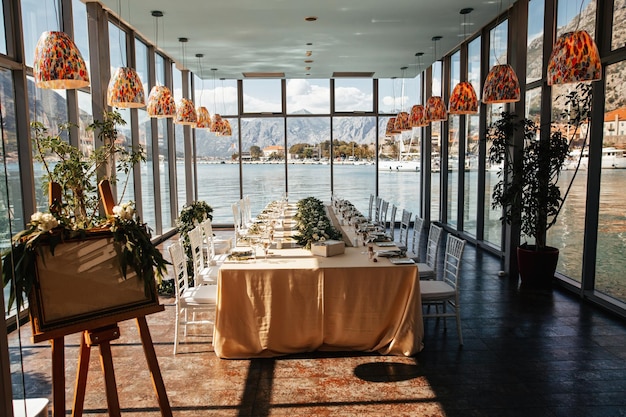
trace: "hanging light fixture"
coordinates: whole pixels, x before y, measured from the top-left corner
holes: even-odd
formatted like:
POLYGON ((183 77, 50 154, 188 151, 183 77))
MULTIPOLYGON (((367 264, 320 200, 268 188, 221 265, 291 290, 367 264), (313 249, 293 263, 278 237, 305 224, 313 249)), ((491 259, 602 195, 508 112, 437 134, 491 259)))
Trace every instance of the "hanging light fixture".
MULTIPOLYGON (((411 111, 409 117, 409 123, 412 128, 417 127, 422 127, 428 125, 428 120, 426 114, 425 107, 421 104, 417 104, 412 106, 411 111)), ((425 53, 421 52, 418 52, 414 55, 416 56, 416 60, 417 74, 421 73, 421 62, 420 58, 425 53)), ((419 95, 417 90, 416 97, 419 95)))
POLYGON ((201 86, 201 91, 199 101, 200 106, 196 109, 197 115, 197 122, 194 128, 201 129, 210 129, 211 125, 211 117, 206 107, 202 106, 202 96, 204 88, 204 81, 202 67, 201 59, 203 58, 204 54, 196 54, 200 70, 201 86))
MULTIPOLYGON (((483 87, 482 101, 486 104, 492 104, 516 102, 520 100, 520 85, 516 74, 512 67, 508 64, 500 64, 497 56, 495 56, 496 64, 489 72, 486 77, 483 87)), ((500 0, 498 15, 500 15, 501 3, 500 0)), ((496 50, 494 41, 494 56, 496 50)), ((499 26, 496 23, 496 28, 499 26)))
POLYGON ((66 33, 58 31, 48 31, 41 34, 35 49, 35 55, 33 67, 33 71, 36 87, 48 89, 72 89, 81 88, 89 85, 89 77, 85 62, 79 50, 74 42, 66 33))
POLYGON ((500 64, 494 66, 487 75, 483 89, 482 99, 484 103, 488 104, 516 102, 520 100, 520 87, 518 79, 515 72, 511 66, 507 64, 500 64))
MULTIPOLYGON (((478 101, 476 93, 471 83, 467 81, 460 81, 454 88, 450 97, 448 109, 450 114, 474 114, 478 113, 478 101)), ((471 8, 462 8, 459 13, 463 16, 464 41, 466 37, 465 29, 467 25, 466 16, 474 10, 471 8)))
MULTIPOLYGON (((169 88, 163 85, 159 85, 158 73, 157 71, 156 83, 152 88, 148 97, 147 110, 149 117, 156 118, 173 118, 176 114, 176 110, 175 101, 169 88)), ((158 28, 158 18, 163 16, 162 11, 152 11, 151 14, 155 19, 155 29, 156 49, 158 50, 159 33, 158 28)))
MULTIPOLYGON (((119 67, 115 72, 109 82, 107 92, 107 104, 112 107, 125 108, 139 108, 145 106, 145 94, 142 82, 135 69, 127 67, 119 67)), ((118 22, 120 26, 120 52, 123 58, 121 40, 121 0, 118 0, 118 22)))
POLYGON ((390 137, 394 135, 394 134, 401 133, 399 130, 396 130, 395 125, 396 121, 396 117, 390 117, 387 122, 385 134, 386 137, 390 137))
MULTIPOLYGON (((222 120, 222 124, 221 129, 219 135, 222 136, 231 136, 232 134, 232 129, 230 124, 228 120, 223 118, 222 120)), ((225 114, 226 112, 225 101, 225 97, 224 78, 221 78, 222 88, 222 96, 223 108, 225 114)))
POLYGON ((214 110, 214 114, 212 122, 210 131, 219 135, 223 127, 222 118, 217 112, 216 91, 216 86, 215 82, 216 78, 216 73, 217 69, 212 67, 213 76, 214 110))
MULTIPOLYGON (((188 99, 183 97, 177 107, 176 115, 174 121, 174 123, 182 125, 195 126, 197 122, 197 114, 194 105, 192 101, 188 99)), ((182 46, 183 64, 183 69, 186 69, 185 60, 185 45, 188 41, 188 39, 183 37, 178 39, 182 46)))
MULTIPOLYGON (((426 116, 429 122, 434 122, 443 121, 447 120, 447 111, 446 106, 441 96, 431 96, 427 101, 425 108, 426 110, 426 116)), ((443 37, 440 36, 435 36, 432 38, 434 45, 434 54, 433 56, 435 63, 437 59, 436 50, 436 46, 437 42, 443 37)))
POLYGON ((404 111, 404 92, 405 80, 404 82, 405 75, 405 71, 407 68, 406 66, 401 68, 402 74, 402 78, 401 101, 401 110, 396 116, 395 124, 394 126, 396 131, 401 131, 399 132, 405 131, 412 130, 409 122, 409 114, 404 111))
POLYGON ((587 31, 583 30, 578 30, 562 34, 557 40, 551 54, 548 65, 547 72, 547 81, 548 85, 561 84, 577 82, 596 81, 601 79, 601 61, 597 46, 587 31))

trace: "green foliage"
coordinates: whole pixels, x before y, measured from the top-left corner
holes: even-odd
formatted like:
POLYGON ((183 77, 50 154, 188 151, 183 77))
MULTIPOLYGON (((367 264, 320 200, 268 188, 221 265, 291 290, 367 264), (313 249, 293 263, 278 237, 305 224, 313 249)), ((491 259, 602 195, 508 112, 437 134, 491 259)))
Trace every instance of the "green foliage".
MULTIPOLYGON (((569 155, 574 140, 578 135, 581 124, 589 122, 591 107, 591 88, 587 85, 581 84, 566 96, 566 106, 570 109, 562 114, 560 122, 571 128, 572 136, 568 139, 556 125, 550 126, 550 137, 543 139, 539 139, 540 127, 531 120, 504 111, 500 118, 489 127, 486 139, 492 143, 488 153, 489 162, 493 165, 503 164, 498 174, 499 180, 495 185, 492 194, 492 208, 503 208, 502 222, 519 225, 521 232, 534 239, 538 251, 546 247, 546 231, 554 225, 575 178, 580 161, 564 195, 557 184, 565 162, 569 155), (516 134, 523 135, 523 148, 517 147, 514 140, 516 134), (521 163, 514 163, 514 157, 518 151, 521 158, 521 163)), ((586 143, 586 136, 582 144, 581 155, 586 143)))
POLYGON ((295 218, 298 223, 298 234, 294 236, 299 245, 309 249, 313 243, 328 240, 342 240, 342 235, 340 231, 334 228, 326 213, 325 207, 322 201, 314 197, 307 197, 297 202, 298 208, 295 218))

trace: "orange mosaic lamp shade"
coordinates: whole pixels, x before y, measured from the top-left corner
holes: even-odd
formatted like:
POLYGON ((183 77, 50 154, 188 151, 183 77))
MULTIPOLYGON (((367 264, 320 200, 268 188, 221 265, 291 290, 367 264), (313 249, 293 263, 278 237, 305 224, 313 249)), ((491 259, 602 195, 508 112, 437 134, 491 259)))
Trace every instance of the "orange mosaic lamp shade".
POLYGON ((211 117, 206 107, 202 106, 198 107, 196 111, 197 115, 197 122, 195 126, 198 129, 210 129, 211 127, 211 117))
POLYGON ((229 121, 226 119, 222 119, 223 125, 221 133, 218 135, 223 136, 232 136, 232 128, 229 121))
POLYGON ((487 75, 483 89, 482 99, 484 103, 489 104, 516 102, 520 100, 520 87, 518 79, 512 67, 507 64, 500 64, 493 67, 487 75))
POLYGON ((409 122, 411 127, 422 127, 428 125, 428 120, 426 116, 426 111, 424 105, 414 105, 411 109, 410 117, 409 118, 409 122))
POLYGON ((478 101, 476 93, 471 83, 464 81, 457 84, 453 90, 450 98, 448 110, 450 114, 474 114, 478 113, 478 101))
POLYGON ((406 112, 402 111, 397 114, 396 119, 394 125, 394 130, 399 131, 406 131, 411 130, 411 127, 409 121, 409 114, 406 112))
POLYGON ((396 117, 390 117, 387 123, 386 127, 385 136, 389 137, 390 135, 401 133, 401 131, 396 129, 395 127, 396 121, 396 117))
POLYGON ((149 117, 158 118, 170 118, 176 116, 176 107, 174 99, 169 88, 165 86, 155 85, 151 90, 148 98, 147 111, 149 117))
POLYGON ((145 106, 145 95, 143 85, 139 76, 133 68, 127 67, 120 67, 115 72, 109 83, 107 91, 107 104, 112 107, 125 108, 139 108, 145 106))
POLYGON ((444 102, 441 96, 433 96, 428 99, 425 107, 426 111, 426 115, 429 122, 443 121, 447 120, 447 110, 444 102))
POLYGON ((562 34, 557 40, 552 51, 549 61, 547 71, 547 81, 548 85, 571 83, 575 82, 594 81, 601 79, 601 61, 597 46, 587 31, 581 30, 562 34))
POLYGON ((182 98, 177 108, 176 115, 174 121, 174 123, 182 125, 195 126, 197 122, 197 116, 195 108, 193 103, 190 99, 182 98))
POLYGON ((85 62, 79 50, 73 41, 66 33, 57 31, 52 31, 41 34, 35 49, 35 55, 33 67, 33 72, 36 86, 40 88, 53 89, 72 89, 81 88, 89 85, 89 77, 85 62))
POLYGON ((211 126, 210 131, 219 135, 221 131, 223 125, 221 116, 219 114, 215 114, 213 117, 212 125, 211 126))

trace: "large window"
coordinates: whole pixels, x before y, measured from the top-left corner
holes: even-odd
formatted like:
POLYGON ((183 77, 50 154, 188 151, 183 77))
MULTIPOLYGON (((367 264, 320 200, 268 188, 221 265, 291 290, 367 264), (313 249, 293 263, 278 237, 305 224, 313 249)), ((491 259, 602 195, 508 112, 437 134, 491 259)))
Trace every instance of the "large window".
MULTIPOLYGON (((58 31, 60 27, 59 24, 60 15, 58 12, 59 4, 58 0, 21 0, 21 6, 22 22, 24 34, 24 60, 27 65, 32 67, 34 60, 35 47, 42 33, 48 31, 58 31)), ((81 54, 87 52, 81 50, 81 54)))
MULTIPOLYGON (((430 214, 432 222, 440 220, 440 213, 441 197, 440 193, 441 187, 440 173, 442 168, 442 157, 441 153, 442 139, 442 128, 443 122, 431 122, 431 166, 432 170, 431 183, 431 197, 430 214)), ((442 76, 443 66, 441 61, 436 61, 432 67, 432 96, 442 96, 442 76)))
MULTIPOLYGON (((473 236, 477 234, 478 186, 479 138, 479 115, 466 115, 466 145, 465 158, 464 201, 463 208, 464 221, 463 225, 465 232, 473 236)), ((468 80, 474 88, 479 100, 481 99, 480 79, 481 75, 480 66, 481 60, 480 56, 481 46, 481 38, 477 37, 468 44, 468 80)))
POLYGON ((527 83, 531 83, 540 79, 542 74, 543 46, 543 32, 544 18, 545 0, 530 0, 528 4, 528 13, 529 17, 528 21, 527 44, 527 58, 526 79, 527 83))
MULTIPOLYGON (((447 168, 447 199, 446 203, 447 211, 447 223, 454 227, 457 227, 458 203, 459 168, 460 158, 460 131, 461 127, 459 115, 449 115, 447 150, 448 155, 447 168)), ((451 56, 450 63, 450 88, 454 88, 460 81, 461 71, 460 67, 461 63, 460 51, 458 51, 451 56)))
POLYGON ((287 114, 304 114, 308 113, 319 114, 330 114, 330 80, 306 79, 291 79, 287 81, 286 91, 287 97, 287 114))
POLYGON ((255 79, 253 80, 243 79, 243 113, 282 113, 281 86, 281 80, 277 79, 255 79))
POLYGON ((335 103, 335 107, 334 111, 339 112, 369 112, 373 111, 373 79, 335 79, 334 85, 335 103))

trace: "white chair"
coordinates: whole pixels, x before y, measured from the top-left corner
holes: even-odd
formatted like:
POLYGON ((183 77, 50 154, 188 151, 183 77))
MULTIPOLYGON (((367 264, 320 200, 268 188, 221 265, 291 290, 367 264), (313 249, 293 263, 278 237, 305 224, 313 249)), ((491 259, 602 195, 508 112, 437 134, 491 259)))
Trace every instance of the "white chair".
POLYGON ((382 200, 379 215, 379 222, 376 224, 385 231, 387 226, 386 226, 389 203, 389 202, 385 200, 382 200))
POLYGON ((247 228, 244 227, 242 221, 242 215, 241 200, 236 203, 232 204, 233 220, 235 235, 235 246, 237 246, 241 238, 247 234, 247 228))
POLYGON ((391 214, 390 218, 389 227, 389 235, 392 241, 396 240, 395 239, 395 222, 397 210, 397 206, 394 204, 392 204, 391 214))
POLYGON ((217 263, 214 265, 208 265, 204 257, 203 242, 203 236, 201 227, 197 226, 188 233, 192 259, 194 275, 193 277, 195 285, 199 285, 203 283, 215 283, 217 280, 219 269, 217 263))
POLYGON ((379 196, 375 196, 374 216, 372 222, 372 223, 377 224, 380 222, 380 211, 382 200, 379 196))
POLYGON ((174 278, 176 301, 174 347, 173 353, 177 353, 180 325, 184 326, 184 335, 187 336, 187 324, 213 324, 214 321, 211 316, 214 312, 217 298, 217 285, 197 285, 193 287, 189 287, 189 281, 187 270, 186 259, 182 243, 178 240, 168 248, 174 272, 174 278), (200 313, 204 316, 209 315, 211 318, 207 319, 196 319, 196 313, 200 313))
POLYGON ((430 226, 427 245, 426 258, 424 263, 418 262, 419 279, 425 280, 437 280, 437 264, 440 239, 441 239, 442 227, 438 226, 431 222, 430 226))
POLYGON ((415 217, 412 236, 411 240, 410 253, 409 257, 413 259, 414 261, 419 263, 421 260, 421 238, 423 233, 424 219, 416 215, 415 217))
POLYGON ((447 238, 443 270, 443 280, 438 281, 434 280, 420 281, 420 286, 422 306, 428 306, 428 311, 422 317, 429 318, 435 317, 444 319, 444 330, 447 329, 446 322, 446 317, 456 317, 457 331, 460 345, 463 345, 460 312, 459 292, 460 266, 465 244, 465 241, 461 239, 449 234, 447 238), (434 305, 435 309, 435 313, 430 313, 430 307, 434 305), (449 307, 454 311, 447 311, 449 307))
POLYGON ((211 219, 208 218, 199 224, 203 234, 207 259, 211 265, 211 260, 216 259, 217 255, 227 254, 232 247, 232 238, 219 238, 215 236, 213 232, 211 219))
POLYGON ((373 206, 375 197, 374 194, 370 194, 369 201, 368 209, 368 213, 367 220, 371 222, 373 218, 373 206))
POLYGON ((403 208, 402 212, 400 224, 398 241, 397 245, 400 249, 408 251, 409 248, 408 243, 408 238, 411 218, 413 213, 403 208))

